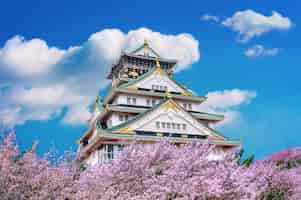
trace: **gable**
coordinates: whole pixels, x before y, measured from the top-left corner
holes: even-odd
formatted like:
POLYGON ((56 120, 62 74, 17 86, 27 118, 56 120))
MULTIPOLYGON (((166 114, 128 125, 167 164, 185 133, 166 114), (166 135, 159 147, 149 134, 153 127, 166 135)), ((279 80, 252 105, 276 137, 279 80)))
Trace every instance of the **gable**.
POLYGON ((185 134, 194 135, 205 135, 207 134, 201 132, 195 124, 188 119, 186 119, 179 115, 175 112, 172 110, 168 110, 168 111, 160 113, 158 114, 160 115, 154 115, 152 118, 148 117, 150 121, 146 121, 142 120, 136 124, 135 130, 154 132, 164 132, 185 134))
POLYGON ((194 94, 184 88, 169 77, 166 71, 160 68, 156 68, 152 70, 134 80, 123 85, 121 87, 129 89, 134 89, 141 88, 151 90, 157 90, 173 92, 181 94, 185 96, 194 96, 194 94))
POLYGON ((145 56, 158 58, 161 56, 151 48, 148 44, 147 40, 145 38, 143 45, 142 45, 130 53, 130 54, 134 55, 145 56))
POLYGON ((152 89, 161 90, 166 90, 172 92, 183 93, 185 90, 178 85, 165 74, 153 73, 153 74, 138 82, 134 85, 140 88, 152 89))
POLYGON ((141 48, 131 54, 141 56, 146 56, 158 58, 159 56, 158 54, 151 49, 149 48, 141 48))
POLYGON ((224 140, 224 138, 218 135, 208 128, 199 122, 192 116, 184 110, 175 102, 171 98, 163 102, 152 110, 148 111, 143 114, 141 114, 135 119, 117 128, 114 132, 133 133, 136 131, 163 132, 172 133, 177 133, 191 135, 206 135, 214 139, 224 140))

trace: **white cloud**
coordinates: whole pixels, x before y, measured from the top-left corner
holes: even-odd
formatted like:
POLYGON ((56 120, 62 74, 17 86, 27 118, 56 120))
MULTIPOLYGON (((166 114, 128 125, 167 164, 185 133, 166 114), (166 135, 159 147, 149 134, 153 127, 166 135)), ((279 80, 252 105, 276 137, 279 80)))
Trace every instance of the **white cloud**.
POLYGON ((20 107, 14 107, 13 109, 5 108, 0 109, 0 132, 2 128, 10 129, 14 127, 16 124, 20 123, 19 119, 18 118, 18 114, 20 111, 20 107))
POLYGON ((89 38, 85 43, 79 46, 62 49, 55 47, 49 47, 45 41, 41 39, 26 40, 20 36, 16 36, 6 42, 3 48, 0 48, 0 122, 8 127, 24 123, 29 120, 48 120, 61 115, 63 110, 67 107, 67 111, 63 116, 62 123, 75 125, 76 124, 84 124, 90 115, 87 108, 93 101, 99 90, 107 86, 108 82, 105 78, 112 64, 116 62, 120 56, 122 51, 130 51, 136 48, 147 38, 152 48, 156 50, 162 57, 176 59, 179 61, 176 70, 177 72, 185 69, 199 60, 199 43, 189 34, 168 35, 159 33, 146 28, 142 28, 125 33, 117 29, 106 29, 93 34, 89 38))
POLYGON ((48 47, 47 43, 40 39, 34 39, 27 41, 21 36, 15 36, 7 41, 2 49, 0 49, 0 68, 4 69, 9 72, 11 72, 17 75, 24 76, 33 76, 48 72, 56 63, 62 59, 62 58, 68 51, 72 51, 73 47, 67 50, 61 50, 55 47, 48 47))
POLYGON ((88 107, 86 107, 79 105, 80 106, 75 106, 71 108, 64 118, 63 117, 62 123, 66 124, 75 125, 82 124, 83 122, 87 122, 87 120, 91 117, 91 113, 89 112, 88 107))
POLYGON ((209 99, 200 105, 199 110, 209 112, 225 115, 225 119, 221 122, 216 125, 222 126, 230 124, 234 122, 240 117, 240 113, 236 109, 240 106, 248 103, 253 99, 255 98, 257 94, 253 91, 236 89, 231 90, 216 91, 210 92, 205 96, 209 99))
POLYGON ((287 30, 291 28, 292 24, 291 20, 287 17, 282 16, 281 14, 275 11, 273 11, 271 16, 266 16, 260 13, 258 13, 252 10, 247 10, 243 11, 239 11, 233 14, 233 16, 226 19, 222 22, 223 25, 230 28, 234 31, 239 33, 239 41, 244 42, 246 42, 255 37, 261 36, 263 34, 269 32, 273 30, 287 30))
POLYGON ((216 23, 220 21, 219 17, 217 16, 212 15, 208 14, 205 14, 201 16, 201 20, 206 21, 211 21, 216 22, 216 23))
POLYGON ((224 119, 215 125, 213 126, 219 128, 220 128, 228 126, 233 124, 240 120, 241 116, 242 117, 240 112, 235 110, 228 110, 226 111, 222 111, 224 112, 218 111, 212 111, 214 112, 218 112, 223 115, 224 115, 224 119))
POLYGON ((180 34, 176 35, 165 35, 158 32, 154 32, 149 29, 142 28, 137 30, 129 32, 126 37, 123 49, 132 50, 136 48, 138 44, 146 38, 149 42, 152 48, 158 52, 162 58, 166 58, 173 59, 177 59, 178 61, 177 65, 174 72, 178 72, 188 68, 194 63, 198 61, 200 57, 199 47, 199 43, 192 35, 185 33, 180 34))
POLYGON ((260 45, 255 45, 251 47, 244 52, 244 55, 251 58, 259 57, 274 56, 278 55, 279 51, 279 49, 277 48, 266 49, 264 46, 260 45))

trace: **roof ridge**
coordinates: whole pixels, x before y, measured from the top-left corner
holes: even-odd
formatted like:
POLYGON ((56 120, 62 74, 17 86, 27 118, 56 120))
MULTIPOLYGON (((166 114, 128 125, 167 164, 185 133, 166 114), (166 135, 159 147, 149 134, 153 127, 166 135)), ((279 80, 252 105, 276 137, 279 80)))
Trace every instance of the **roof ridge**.
POLYGON ((135 79, 131 80, 130 81, 119 86, 119 88, 125 88, 134 84, 135 84, 140 81, 146 78, 154 73, 159 70, 163 72, 164 72, 168 79, 174 83, 178 86, 185 91, 189 92, 187 93, 193 96, 197 96, 197 94, 196 94, 187 88, 186 88, 182 85, 169 76, 167 70, 163 69, 160 67, 154 67, 146 73, 142 75, 135 79))
POLYGON ((133 49, 135 50, 129 52, 129 54, 134 54, 142 49, 147 49, 151 51, 152 53, 158 57, 160 57, 160 55, 152 48, 151 48, 146 40, 147 39, 145 39, 143 44, 139 46, 137 47, 139 48, 133 49))

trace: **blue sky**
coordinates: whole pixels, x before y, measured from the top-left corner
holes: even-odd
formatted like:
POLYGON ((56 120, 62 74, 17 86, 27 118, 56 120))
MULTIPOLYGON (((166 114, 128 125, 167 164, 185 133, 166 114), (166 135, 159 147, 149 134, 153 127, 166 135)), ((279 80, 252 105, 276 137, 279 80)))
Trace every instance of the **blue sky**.
POLYGON ((37 139, 40 144, 38 150, 41 154, 54 145, 61 152, 71 148, 76 149, 75 141, 86 129, 82 119, 73 119, 74 113, 79 112, 83 118, 89 115, 81 106, 91 103, 99 90, 107 85, 104 77, 107 67, 118 56, 121 41, 126 40, 124 48, 129 49, 137 45, 145 32, 139 28, 146 27, 151 40, 158 41, 165 36, 172 39, 169 43, 156 44, 158 48, 169 47, 173 56, 183 61, 181 70, 175 76, 176 80, 187 85, 200 95, 208 95, 213 100, 204 109, 224 113, 232 119, 216 128, 223 134, 242 141, 248 154, 254 153, 259 159, 281 149, 294 146, 300 146, 301 120, 301 107, 297 104, 301 101, 300 64, 298 57, 300 53, 300 1, 237 1, 233 3, 226 1, 150 1, 78 1, 70 3, 70 1, 12 1, 1 3, 0 22, 0 114, 2 129, 14 129, 21 149, 27 148, 37 139), (184 53, 186 57, 172 50, 178 45, 179 52, 184 53), (92 55, 98 57, 92 62, 86 58, 92 55), (183 33, 191 34, 188 36, 176 37, 183 33), (130 37, 128 31, 135 31, 130 37), (260 21, 259 25, 252 23, 260 21), (42 62, 38 58, 43 56, 42 62), (32 95, 39 98, 33 99, 32 95), (158 31, 159 35, 153 34, 158 31))

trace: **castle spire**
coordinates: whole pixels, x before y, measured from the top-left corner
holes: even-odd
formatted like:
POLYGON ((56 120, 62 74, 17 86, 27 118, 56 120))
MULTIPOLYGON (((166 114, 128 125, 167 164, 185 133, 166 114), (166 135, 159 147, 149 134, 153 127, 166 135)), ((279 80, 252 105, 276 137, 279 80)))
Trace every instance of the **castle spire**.
POLYGON ((144 38, 144 47, 147 46, 148 46, 148 42, 146 38, 144 38))
POLYGON ((148 54, 149 49, 148 42, 146 38, 144 38, 143 48, 144 54, 144 56, 147 56, 148 54))

